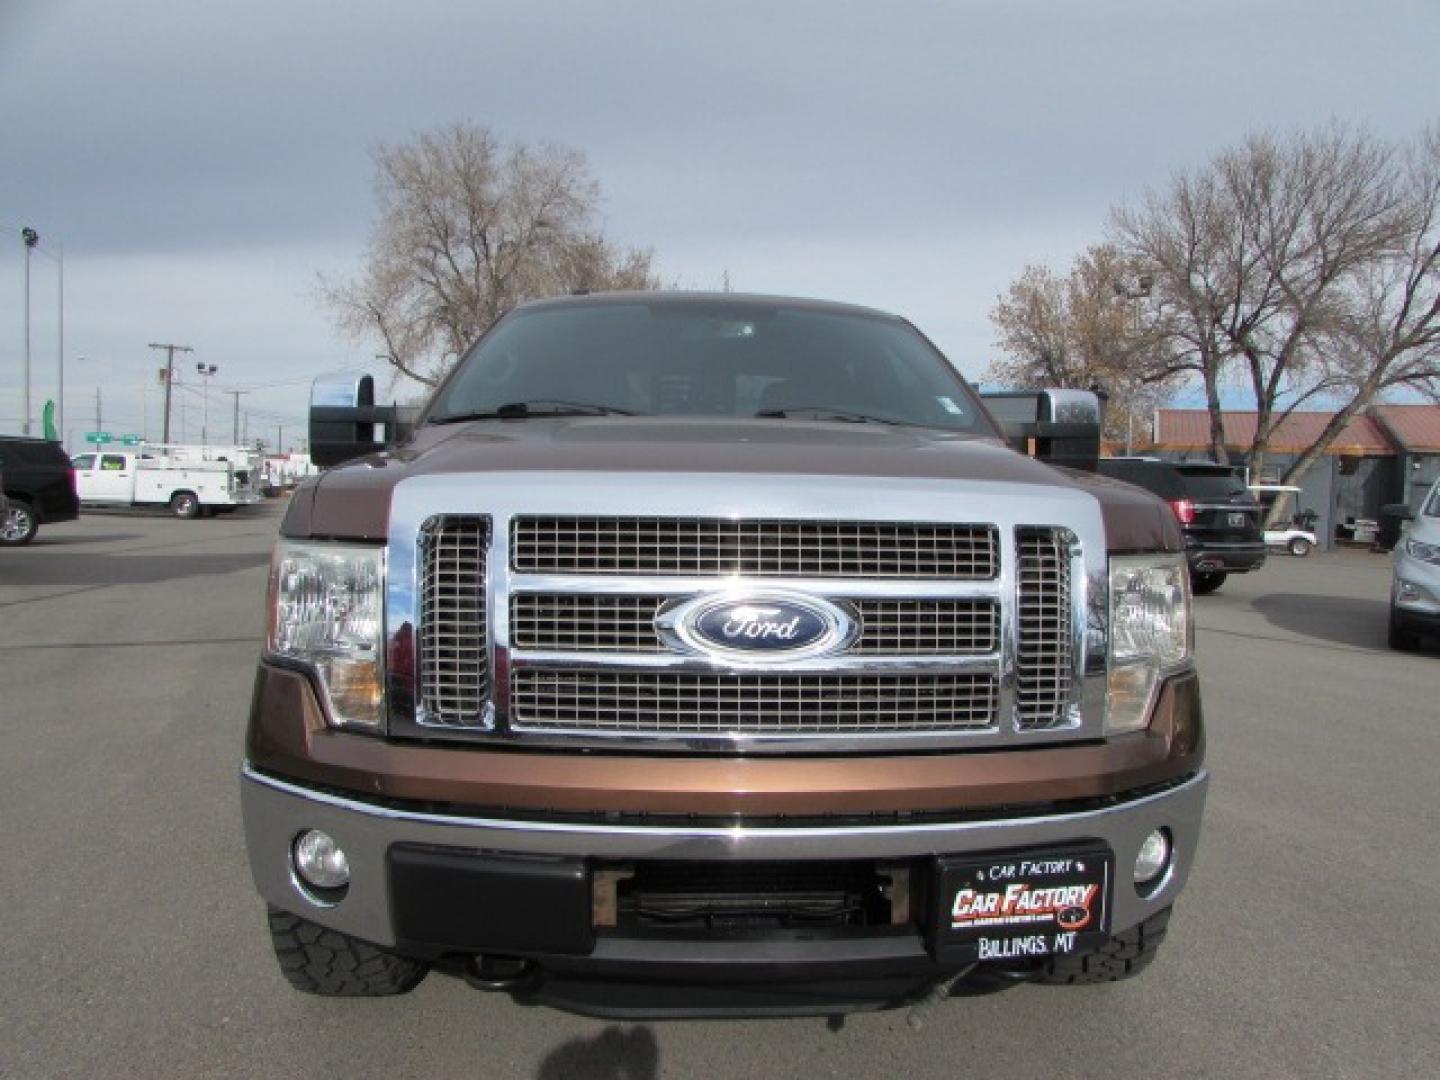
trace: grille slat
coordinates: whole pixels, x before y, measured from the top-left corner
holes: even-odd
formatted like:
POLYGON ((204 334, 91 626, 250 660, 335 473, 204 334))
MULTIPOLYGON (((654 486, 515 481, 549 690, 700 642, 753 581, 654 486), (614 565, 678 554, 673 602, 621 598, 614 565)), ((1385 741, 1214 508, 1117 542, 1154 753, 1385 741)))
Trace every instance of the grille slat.
POLYGON ((803 520, 741 520, 695 518, 522 516, 512 521, 511 562, 517 572, 693 576, 719 575, 992 580, 998 572, 998 535, 994 526, 873 522, 838 522, 803 520))
POLYGON ((511 722, 519 731, 603 731, 642 735, 818 735, 970 730, 992 726, 998 702, 997 680, 991 675, 704 675, 674 672, 620 672, 522 668, 512 673, 511 722))
MULTIPOLYGON (((516 648, 545 651, 658 652, 664 647, 654 628, 654 617, 669 598, 661 596, 517 593, 511 597, 511 642, 516 648)), ((847 652, 852 655, 981 655, 995 652, 998 647, 999 609, 994 599, 958 600, 895 600, 863 599, 849 601, 861 623, 861 635, 847 652)))
POLYGON ((1018 640, 1016 650, 1016 724, 1023 731, 1063 726, 1068 720, 1068 706, 1074 682, 1074 648, 1071 609, 1072 602, 1068 545, 1056 529, 1026 528, 1017 531, 1017 614, 1018 640))
POLYGON ((489 519, 475 516, 445 516, 429 519, 421 529, 422 566, 421 627, 419 638, 420 700, 429 722, 449 726, 476 726, 482 722, 489 691, 485 555, 489 541, 489 519))

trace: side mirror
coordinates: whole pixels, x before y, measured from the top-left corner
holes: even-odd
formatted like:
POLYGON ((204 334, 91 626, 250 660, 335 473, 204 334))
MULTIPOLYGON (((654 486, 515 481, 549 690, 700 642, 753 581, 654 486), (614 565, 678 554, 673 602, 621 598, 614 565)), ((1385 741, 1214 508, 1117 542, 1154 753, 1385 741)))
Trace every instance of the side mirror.
POLYGON ((309 417, 310 456, 313 463, 322 467, 332 466, 357 457, 381 451, 409 432, 409 425, 401 423, 396 406, 375 406, 374 401, 374 382, 372 376, 345 373, 319 376, 312 383, 309 417))
POLYGON ((1413 521, 1416 515, 1412 507, 1406 503, 1396 503, 1383 505, 1380 512, 1382 517, 1393 517, 1403 521, 1413 521))
POLYGON ((981 393, 981 397, 991 413, 999 423, 1006 438, 1016 450, 1051 464, 1095 472, 1100 454, 1102 419, 1100 397, 1091 391, 1063 389, 1047 390, 1014 392, 1010 391, 981 393))

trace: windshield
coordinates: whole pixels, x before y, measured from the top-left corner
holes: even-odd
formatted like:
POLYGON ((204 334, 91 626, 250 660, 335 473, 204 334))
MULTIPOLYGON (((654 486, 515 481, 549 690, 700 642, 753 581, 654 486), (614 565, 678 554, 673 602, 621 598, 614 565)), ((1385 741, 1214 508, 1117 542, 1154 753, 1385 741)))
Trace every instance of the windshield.
POLYGON ((521 311, 504 319, 465 356, 455 374, 439 393, 427 417, 430 423, 500 412, 509 417, 570 410, 655 415, 871 420, 990 435, 994 433, 963 380, 922 336, 900 320, 770 304, 711 300, 652 302, 633 300, 521 311))

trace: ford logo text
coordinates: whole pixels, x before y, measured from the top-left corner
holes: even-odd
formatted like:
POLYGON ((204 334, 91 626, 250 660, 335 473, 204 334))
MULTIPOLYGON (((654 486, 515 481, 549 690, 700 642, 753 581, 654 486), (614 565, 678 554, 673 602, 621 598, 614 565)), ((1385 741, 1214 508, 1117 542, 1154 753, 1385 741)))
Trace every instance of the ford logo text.
POLYGON ((761 593, 712 595, 691 600, 665 610, 657 618, 657 627, 665 641, 681 651, 698 652, 716 657, 751 662, 778 662, 826 654, 850 644, 856 628, 854 620, 840 607, 820 598, 774 591, 761 593))

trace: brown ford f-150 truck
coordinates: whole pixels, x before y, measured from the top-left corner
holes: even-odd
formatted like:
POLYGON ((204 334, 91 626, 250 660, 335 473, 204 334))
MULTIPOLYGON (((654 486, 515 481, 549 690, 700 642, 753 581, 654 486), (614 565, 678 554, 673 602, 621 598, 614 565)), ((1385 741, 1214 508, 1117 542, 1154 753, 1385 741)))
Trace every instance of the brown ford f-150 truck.
POLYGON ((255 687, 241 781, 247 846, 282 971, 298 989, 335 996, 406 992, 433 968, 518 997, 599 1015, 824 1013, 934 999, 960 981, 1086 983, 1129 977, 1153 959, 1195 852, 1207 784, 1184 552, 1173 513, 1152 495, 1072 466, 1094 463, 1099 431, 1095 395, 1062 392, 1006 396, 988 406, 906 320, 855 306, 745 296, 635 293, 580 296, 528 304, 505 316, 466 353, 402 437, 394 411, 375 407, 370 380, 318 381, 312 397, 312 453, 335 466, 294 493, 273 559, 267 637, 255 687))

